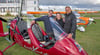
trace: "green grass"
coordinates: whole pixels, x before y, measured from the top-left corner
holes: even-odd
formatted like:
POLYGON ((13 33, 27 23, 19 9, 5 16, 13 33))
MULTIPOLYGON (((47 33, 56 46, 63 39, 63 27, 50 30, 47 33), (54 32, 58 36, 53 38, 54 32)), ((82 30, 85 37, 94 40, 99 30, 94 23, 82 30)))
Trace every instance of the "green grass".
MULTIPOLYGON (((76 37, 76 41, 87 51, 89 55, 100 55, 100 51, 99 53, 100 49, 100 42, 99 44, 100 40, 100 19, 96 19, 97 24, 93 24, 89 25, 86 29, 86 32, 83 32, 77 31, 76 37)), ((16 44, 17 45, 15 45, 9 49, 5 52, 4 51, 4 55, 38 55, 33 52, 27 50, 22 47, 20 47, 20 46, 16 44)), ((0 50, 3 50, 5 47, 9 45, 9 42, 8 42, 3 38, 1 36, 0 41, 0 50)), ((7 31, 7 30, 5 26, 4 30, 7 31)), ((42 22, 41 25, 43 24, 42 22)), ((6 25, 5 23, 4 26, 6 25)), ((43 25, 43 27, 44 27, 44 26, 43 25)))
POLYGON ((88 17, 100 17, 100 13, 92 13, 88 14, 81 14, 81 16, 88 17))
POLYGON ((93 24, 89 25, 86 29, 86 32, 81 32, 77 31, 77 35, 76 40, 82 45, 80 46, 84 46, 82 47, 87 51, 89 55, 100 55, 100 51, 99 53, 100 49, 100 20, 98 20, 100 19, 96 20, 97 24, 93 24))

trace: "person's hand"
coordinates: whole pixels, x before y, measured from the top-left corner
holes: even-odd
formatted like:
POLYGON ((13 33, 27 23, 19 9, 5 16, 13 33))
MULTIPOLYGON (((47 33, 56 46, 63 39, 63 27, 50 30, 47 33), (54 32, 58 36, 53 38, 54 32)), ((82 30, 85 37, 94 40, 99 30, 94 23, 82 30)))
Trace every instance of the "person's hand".
POLYGON ((68 35, 68 38, 72 38, 72 34, 70 32, 68 35))
POLYGON ((34 19, 31 23, 31 24, 35 24, 35 23, 34 19))

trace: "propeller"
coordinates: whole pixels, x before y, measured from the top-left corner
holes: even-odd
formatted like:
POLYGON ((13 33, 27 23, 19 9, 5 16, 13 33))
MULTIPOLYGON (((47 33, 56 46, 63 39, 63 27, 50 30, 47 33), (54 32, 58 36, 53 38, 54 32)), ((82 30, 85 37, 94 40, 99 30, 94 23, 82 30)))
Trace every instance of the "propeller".
POLYGON ((11 37, 10 32, 10 27, 8 28, 9 36, 9 40, 11 40, 11 38, 10 35, 11 37))
POLYGON ((7 26, 9 34, 8 37, 8 41, 11 42, 11 38, 10 35, 11 37, 10 32, 10 26, 11 22, 10 24, 11 20, 10 19, 7 23, 8 25, 7 26))

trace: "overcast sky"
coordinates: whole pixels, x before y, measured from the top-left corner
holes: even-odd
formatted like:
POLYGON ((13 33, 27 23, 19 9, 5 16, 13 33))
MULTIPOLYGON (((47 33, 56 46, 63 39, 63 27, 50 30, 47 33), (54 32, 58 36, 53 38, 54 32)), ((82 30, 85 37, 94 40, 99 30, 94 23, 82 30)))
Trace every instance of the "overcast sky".
POLYGON ((100 0, 39 0, 40 4, 92 4, 93 5, 100 4, 100 0))
POLYGON ((93 9, 100 10, 100 0, 39 0, 39 4, 42 5, 66 5, 64 6, 71 5, 72 7, 75 6, 73 7, 84 8, 89 8, 93 9))

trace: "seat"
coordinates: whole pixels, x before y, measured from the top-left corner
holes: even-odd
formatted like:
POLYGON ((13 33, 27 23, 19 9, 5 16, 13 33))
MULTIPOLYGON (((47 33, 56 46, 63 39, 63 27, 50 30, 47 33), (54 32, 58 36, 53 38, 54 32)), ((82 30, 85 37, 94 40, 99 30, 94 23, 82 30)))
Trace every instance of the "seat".
POLYGON ((28 33, 27 30, 27 22, 25 22, 25 21, 20 19, 17 23, 18 28, 21 34, 24 38, 25 39, 29 39, 28 33))
POLYGON ((41 31, 41 30, 37 24, 35 24, 32 26, 32 30, 34 34, 39 41, 44 41, 44 36, 41 31))
POLYGON ((41 44, 40 45, 41 47, 43 47, 47 49, 51 48, 54 45, 55 42, 54 42, 53 38, 52 40, 49 39, 48 35, 44 36, 39 26, 37 24, 35 24, 32 26, 32 30, 36 38, 40 41, 40 43, 42 43, 42 46, 41 46, 41 44), (49 41, 47 41, 49 39, 49 41), (42 41, 44 41, 42 42, 42 41), (45 42, 43 43, 43 42, 45 42))

